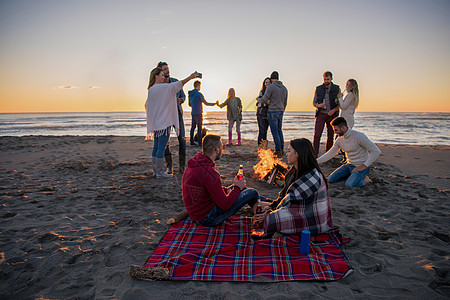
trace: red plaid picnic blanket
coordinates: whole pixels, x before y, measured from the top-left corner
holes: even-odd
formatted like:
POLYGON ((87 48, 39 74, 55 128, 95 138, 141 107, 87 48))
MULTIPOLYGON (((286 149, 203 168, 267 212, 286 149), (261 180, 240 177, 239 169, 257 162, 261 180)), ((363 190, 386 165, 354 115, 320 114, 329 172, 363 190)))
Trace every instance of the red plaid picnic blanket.
POLYGON ((211 228, 198 225, 189 218, 181 222, 172 225, 145 265, 147 267, 160 267, 169 269, 173 280, 239 281, 265 281, 320 280, 338 280, 347 274, 351 268, 340 247, 340 244, 350 241, 342 237, 337 229, 329 233, 313 236, 311 240, 316 243, 322 241, 320 245, 310 244, 310 251, 308 255, 300 255, 300 245, 299 236, 289 236, 255 241, 250 238, 252 227, 251 218, 234 216, 229 219, 219 226, 211 228))

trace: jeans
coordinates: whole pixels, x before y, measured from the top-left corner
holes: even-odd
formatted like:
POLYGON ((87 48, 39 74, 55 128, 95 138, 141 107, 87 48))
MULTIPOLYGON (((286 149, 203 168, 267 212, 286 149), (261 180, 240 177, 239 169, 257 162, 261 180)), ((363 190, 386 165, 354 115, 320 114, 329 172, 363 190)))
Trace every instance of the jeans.
POLYGON ((202 114, 193 114, 192 117, 192 123, 190 133, 190 144, 193 145, 194 145, 194 132, 196 127, 198 127, 198 133, 197 131, 198 141, 198 145, 201 146, 202 146, 202 120, 203 122, 202 114))
POLYGON ((357 172, 352 172, 356 166, 351 164, 344 164, 333 172, 329 177, 328 180, 329 183, 333 183, 343 181, 345 180, 345 187, 363 187, 366 183, 364 180, 365 176, 367 176, 370 170, 370 167, 367 167, 365 170, 357 172))
POLYGON ((262 140, 267 140, 267 133, 269 125, 268 119, 257 115, 258 129, 259 129, 258 136, 258 145, 261 144, 262 140))
MULTIPOLYGON (((178 114, 179 118, 179 133, 177 137, 178 138, 179 146, 179 155, 186 155, 186 147, 185 128, 183 118, 183 117, 180 113, 178 114)), ((170 155, 171 153, 170 148, 168 143, 165 149, 165 156, 170 155)))
POLYGON ((158 158, 163 158, 164 156, 164 152, 170 136, 170 126, 166 131, 166 133, 157 137, 155 135, 154 140, 153 148, 152 155, 152 156, 158 158))
POLYGON ((325 124, 326 124, 327 130, 327 134, 326 151, 327 151, 332 147, 333 143, 333 138, 334 134, 333 127, 331 124, 331 122, 334 118, 338 116, 338 112, 337 112, 332 116, 327 115, 329 114, 323 113, 318 113, 315 119, 315 123, 314 134, 313 144, 316 156, 317 158, 318 156, 320 144, 320 141, 325 124))
POLYGON ((240 119, 235 119, 237 120, 229 120, 228 128, 228 132, 232 132, 233 126, 236 121, 236 132, 239 133, 240 133, 240 129, 241 121, 240 119))
POLYGON ((233 205, 229 209, 225 211, 220 208, 216 205, 213 207, 206 217, 206 218, 199 222, 196 222, 200 225, 209 227, 213 227, 219 225, 237 212, 244 206, 247 204, 251 207, 258 201, 259 197, 258 192, 254 189, 247 188, 241 192, 239 196, 233 205))
POLYGON ((269 111, 268 114, 268 120, 272 135, 274 140, 275 146, 275 150, 278 151, 284 149, 284 139, 282 131, 282 123, 284 112, 282 111, 269 111))

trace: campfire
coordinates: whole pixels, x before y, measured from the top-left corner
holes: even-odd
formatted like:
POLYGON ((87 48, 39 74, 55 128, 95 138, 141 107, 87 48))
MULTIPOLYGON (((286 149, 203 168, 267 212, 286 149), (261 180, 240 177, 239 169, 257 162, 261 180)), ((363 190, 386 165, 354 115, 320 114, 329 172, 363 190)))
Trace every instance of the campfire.
POLYGON ((285 175, 288 169, 288 167, 280 158, 276 158, 273 153, 270 149, 265 150, 260 148, 258 151, 258 156, 260 159, 259 163, 253 166, 255 175, 256 175, 257 179, 266 181, 270 184, 282 185, 284 182, 285 175))

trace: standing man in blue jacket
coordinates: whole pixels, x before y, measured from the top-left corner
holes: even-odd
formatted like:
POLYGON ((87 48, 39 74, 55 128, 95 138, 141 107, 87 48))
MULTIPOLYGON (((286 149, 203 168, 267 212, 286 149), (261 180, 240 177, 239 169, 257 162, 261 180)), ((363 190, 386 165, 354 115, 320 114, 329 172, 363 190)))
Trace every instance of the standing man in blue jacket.
MULTIPOLYGON (((185 100, 185 94, 182 88, 176 95, 177 99, 177 103, 179 123, 179 133, 177 137, 179 142, 179 161, 180 173, 184 172, 186 161, 186 147, 185 128, 183 118, 183 112, 182 105, 185 100)), ((167 173, 172 175, 173 169, 173 165, 172 154, 170 150, 169 143, 167 143, 164 156, 167 166, 167 173)), ((179 80, 170 76, 170 70, 167 62, 162 62, 162 61, 158 63, 157 67, 161 68, 166 78, 166 83, 175 82, 179 80)))
POLYGON ((203 95, 200 91, 201 87, 201 82, 197 80, 194 83, 194 89, 188 92, 189 98, 189 104, 192 108, 191 114, 192 116, 192 123, 190 133, 190 145, 195 145, 194 138, 194 132, 196 127, 198 127, 198 131, 197 135, 198 139, 198 145, 202 148, 202 125, 203 119, 202 115, 203 111, 203 104, 210 106, 218 105, 219 101, 218 100, 214 103, 210 103, 205 100, 203 95))

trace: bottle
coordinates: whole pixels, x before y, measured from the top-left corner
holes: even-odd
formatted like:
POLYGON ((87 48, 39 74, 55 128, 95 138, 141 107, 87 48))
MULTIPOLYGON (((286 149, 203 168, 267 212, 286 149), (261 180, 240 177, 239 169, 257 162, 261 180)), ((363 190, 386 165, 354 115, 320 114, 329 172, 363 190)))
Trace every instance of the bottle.
POLYGON ((243 165, 240 165, 239 168, 239 170, 237 174, 237 179, 239 180, 244 176, 243 173, 243 165))
POLYGON ((256 220, 256 216, 257 216, 263 213, 263 212, 260 200, 258 200, 256 208, 255 216, 254 229, 256 231, 261 231, 263 228, 263 223, 261 222, 257 222, 256 220))

